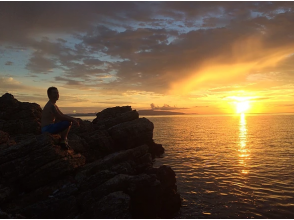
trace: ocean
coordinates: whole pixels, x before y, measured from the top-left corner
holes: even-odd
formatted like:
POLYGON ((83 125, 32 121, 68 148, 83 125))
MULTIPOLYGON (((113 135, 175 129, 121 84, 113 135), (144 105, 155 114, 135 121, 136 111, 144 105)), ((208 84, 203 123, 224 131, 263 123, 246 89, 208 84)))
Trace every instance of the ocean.
POLYGON ((178 190, 183 200, 181 210, 175 218, 288 218, 294 218, 294 115, 252 115, 241 114, 237 115, 190 115, 167 116, 144 116, 154 123, 154 139, 156 143, 162 144, 166 151, 162 158, 157 158, 153 167, 164 165, 171 166, 176 173, 178 190))

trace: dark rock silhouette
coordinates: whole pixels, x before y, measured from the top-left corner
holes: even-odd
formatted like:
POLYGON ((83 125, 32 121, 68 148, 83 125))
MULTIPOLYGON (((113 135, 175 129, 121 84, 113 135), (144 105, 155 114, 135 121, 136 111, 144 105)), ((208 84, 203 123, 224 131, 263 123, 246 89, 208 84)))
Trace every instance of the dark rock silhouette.
POLYGON ((35 103, 21 102, 15 99, 13 95, 6 93, 0 99, 0 130, 7 132, 11 135, 16 134, 28 134, 26 133, 41 134, 41 116, 42 110, 40 106, 35 103))
POLYGON ((46 133, 40 134, 41 107, 37 104, 20 102, 11 95, 7 93, 0 98, 0 218, 137 218, 171 218, 179 211, 181 200, 177 190, 175 173, 169 166, 153 167, 154 156, 159 156, 165 152, 163 146, 153 142, 153 123, 145 118, 139 118, 139 114, 129 106, 109 108, 99 112, 93 122, 80 120, 80 127, 73 126, 69 134, 69 143, 73 149, 63 151, 58 144, 60 136, 46 133))

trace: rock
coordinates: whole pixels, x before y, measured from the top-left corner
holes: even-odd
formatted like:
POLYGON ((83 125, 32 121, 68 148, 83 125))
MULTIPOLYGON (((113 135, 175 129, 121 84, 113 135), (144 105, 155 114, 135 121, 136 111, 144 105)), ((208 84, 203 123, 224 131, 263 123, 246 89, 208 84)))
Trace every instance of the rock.
POLYGON ((170 168, 172 167, 166 166, 165 165, 158 168, 151 168, 147 173, 156 175, 158 180, 161 182, 162 192, 162 203, 159 215, 160 218, 172 218, 174 214, 174 213, 178 212, 181 206, 181 199, 179 194, 177 193, 176 178, 175 172, 170 168), (173 212, 170 211, 173 210, 173 212))
POLYGON ((0 130, 0 144, 3 144, 8 142, 9 140, 9 134, 0 130))
POLYGON ((97 159, 101 157, 115 152, 114 145, 114 141, 106 130, 95 130, 97 131, 87 133, 83 135, 84 138, 87 143, 86 149, 88 154, 84 156, 86 156, 88 162, 90 162, 97 159))
POLYGON ((163 154, 164 154, 164 150, 165 151, 161 144, 156 144, 152 139, 152 141, 148 143, 149 149, 150 154, 151 152, 152 158, 159 157, 163 154))
POLYGON ((59 146, 54 145, 54 141, 51 135, 46 133, 37 137, 13 146, 0 152, 0 183, 9 184, 15 184, 19 187, 29 190, 33 189, 50 182, 63 175, 74 171, 78 167, 84 165, 85 161, 83 156, 72 152, 61 150, 59 146))
POLYGON ((122 107, 117 107, 109 108, 105 109, 100 112, 96 114, 96 118, 93 120, 93 124, 97 124, 99 122, 110 119, 116 118, 120 116, 125 113, 129 112, 133 111, 132 110, 131 106, 124 106, 122 107))
POLYGON ((11 198, 13 191, 14 190, 9 187, 2 185, 0 185, 0 205, 7 201, 11 198))
POLYGON ((158 181, 154 175, 140 174, 141 175, 134 176, 129 183, 128 192, 131 197, 132 213, 134 218, 145 218, 143 219, 150 218, 158 218, 161 207, 162 199, 161 186, 160 181, 158 181))
POLYGON ((79 120, 81 127, 73 125, 68 136, 71 150, 64 150, 59 147, 60 135, 40 134, 41 107, 33 103, 24 103, 17 100, 10 94, 5 94, 0 99, 0 203, 2 211, 0 209, 0 218, 95 218, 171 218, 180 208, 180 197, 177 191, 175 174, 169 166, 163 166, 159 168, 153 168, 153 159, 164 152, 162 145, 153 142, 153 123, 145 118, 139 118, 138 112, 127 106, 106 109, 99 113, 93 122, 79 120))
POLYGON ((87 155, 87 143, 83 138, 78 135, 74 133, 70 133, 68 136, 68 143, 72 150, 73 148, 74 152, 80 153, 85 156, 86 153, 87 155))
POLYGON ((80 169, 76 175, 77 181, 81 182, 85 177, 93 175, 102 170, 106 170, 110 168, 111 167, 124 162, 131 161, 136 161, 140 162, 140 160, 136 160, 139 158, 143 156, 148 153, 148 151, 149 147, 147 145, 143 145, 138 147, 114 153, 107 156, 102 159, 96 161, 89 164, 87 164, 80 169))
POLYGON ((144 144, 148 144, 146 143, 152 142, 154 125, 148 119, 144 118, 140 118, 129 122, 125 122, 112 127, 111 127, 108 131, 110 135, 113 139, 115 143, 116 148, 121 149, 128 149, 144 144))
POLYGON ((11 146, 15 145, 17 143, 12 139, 11 139, 9 134, 0 130, 0 151, 10 147, 11 146))
POLYGON ((84 218, 89 218, 87 217, 93 215, 94 204, 104 197, 110 193, 117 191, 124 191, 128 187, 131 176, 123 174, 119 174, 108 180, 102 184, 96 187, 95 189, 84 192, 80 194, 78 198, 78 202, 82 205, 83 217, 84 218))
POLYGON ((7 132, 11 135, 16 134, 28 134, 26 133, 41 134, 41 116, 42 110, 40 106, 35 103, 21 102, 15 99, 13 95, 6 93, 0 99, 0 117, 1 121, 0 126, 0 130, 7 132))
POLYGON ((50 200, 54 199, 65 199, 71 196, 76 195, 78 188, 75 182, 73 177, 67 176, 63 178, 51 183, 41 187, 33 191, 27 192, 20 191, 17 197, 6 202, 2 207, 10 213, 18 213, 22 212, 28 207, 35 207, 41 204, 50 202, 50 200))
POLYGON ((0 219, 24 219, 25 217, 21 215, 17 214, 16 215, 10 214, 5 213, 7 212, 3 212, 0 208, 0 219))
POLYGON ((131 121, 139 118, 139 114, 136 110, 132 110, 131 106, 123 106, 125 107, 120 107, 108 108, 104 110, 101 112, 97 113, 96 117, 93 121, 95 128, 103 128, 107 129, 124 122, 131 121))
POLYGON ((44 201, 28 206, 23 209, 19 211, 22 215, 28 217, 26 218, 49 219, 55 219, 74 218, 78 213, 78 208, 75 196, 70 196, 70 197, 62 199, 56 198, 50 198, 44 201))
POLYGON ((103 170, 99 172, 84 179, 82 183, 81 181, 80 188, 82 191, 86 191, 91 190, 102 184, 108 180, 112 178, 117 175, 118 175, 118 173, 111 171, 107 170, 103 170))
POLYGON ((0 209, 0 218, 3 219, 10 219, 11 218, 8 214, 4 212, 0 209))
POLYGON ((80 217, 84 218, 105 219, 127 219, 132 218, 130 207, 131 202, 130 201, 131 199, 129 195, 122 192, 123 191, 118 191, 109 194, 103 197, 102 199, 95 203, 91 206, 91 210, 85 213, 80 217))
POLYGON ((86 133, 90 132, 94 130, 94 128, 93 124, 89 121, 84 121, 78 118, 79 124, 81 126, 78 126, 74 124, 72 125, 69 133, 71 134, 72 132, 72 134, 81 135, 84 133, 86 133))

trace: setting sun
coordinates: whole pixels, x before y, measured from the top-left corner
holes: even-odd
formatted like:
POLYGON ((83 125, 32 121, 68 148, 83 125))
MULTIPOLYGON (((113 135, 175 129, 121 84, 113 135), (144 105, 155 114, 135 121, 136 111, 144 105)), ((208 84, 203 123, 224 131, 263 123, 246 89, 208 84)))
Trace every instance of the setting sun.
POLYGON ((243 101, 241 102, 237 102, 236 105, 236 112, 239 113, 245 113, 250 107, 250 105, 248 101, 243 101))

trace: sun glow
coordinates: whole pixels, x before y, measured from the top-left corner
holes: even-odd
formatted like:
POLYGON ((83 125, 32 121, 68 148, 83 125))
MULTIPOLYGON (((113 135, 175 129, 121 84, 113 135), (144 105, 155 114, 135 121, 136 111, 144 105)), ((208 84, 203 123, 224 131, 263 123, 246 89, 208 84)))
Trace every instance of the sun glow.
POLYGON ((236 112, 239 113, 245 113, 250 107, 249 101, 239 101, 241 102, 237 102, 236 105, 236 112))

